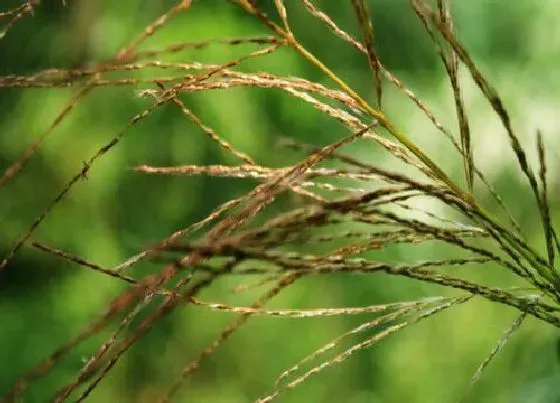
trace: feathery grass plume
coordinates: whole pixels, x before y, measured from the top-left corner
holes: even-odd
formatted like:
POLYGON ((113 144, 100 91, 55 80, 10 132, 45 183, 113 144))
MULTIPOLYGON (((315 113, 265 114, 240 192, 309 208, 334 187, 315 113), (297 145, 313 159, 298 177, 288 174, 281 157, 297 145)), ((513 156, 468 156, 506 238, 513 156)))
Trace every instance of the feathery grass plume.
MULTIPOLYGON (((6 269, 14 256, 28 247, 98 277, 117 281, 126 288, 107 302, 105 310, 68 341, 16 380, 1 402, 28 398, 24 393, 42 379, 52 376, 51 401, 85 400, 109 377, 119 377, 116 369, 126 355, 175 312, 188 306, 193 315, 234 315, 197 353, 181 362, 170 382, 149 400, 172 401, 193 378, 189 378, 231 342, 230 337, 263 317, 285 321, 331 320, 336 317, 361 319, 330 337, 330 341, 283 371, 267 392, 260 390, 258 402, 267 402, 392 335, 446 309, 480 299, 512 309, 519 315, 476 371, 463 397, 528 316, 560 328, 560 277, 557 272, 554 247, 560 248, 551 213, 544 140, 537 132, 538 177, 532 169, 503 102, 457 38, 448 1, 434 0, 434 9, 424 0, 410 0, 413 18, 416 13, 444 67, 453 96, 458 135, 444 125, 428 105, 380 60, 374 42, 380 39, 377 25, 375 33, 367 1, 355 0, 345 6, 356 18, 361 40, 356 39, 311 0, 297 2, 240 0, 230 1, 258 23, 251 35, 174 42, 144 50, 145 42, 160 38, 170 22, 194 8, 198 2, 182 0, 170 7, 138 33, 113 56, 81 68, 52 68, 29 74, 11 74, 0 78, 0 90, 29 91, 77 88, 51 124, 3 171, 0 188, 18 179, 27 163, 49 146, 47 141, 66 119, 94 93, 119 88, 151 101, 151 105, 138 112, 88 158, 80 171, 75 173, 10 249, 0 265, 6 269), (251 189, 222 202, 193 223, 181 224, 160 234, 149 234, 150 245, 139 246, 131 257, 120 262, 100 263, 53 243, 37 231, 75 187, 139 122, 153 118, 153 112, 167 108, 180 111, 180 125, 184 117, 235 162, 163 166, 161 161, 134 161, 131 175, 153 175, 153 180, 202 175, 251 183, 251 189), (291 138, 283 141, 279 152, 292 148, 299 159, 283 165, 272 159, 265 163, 220 133, 223 129, 197 109, 196 100, 201 93, 256 90, 280 92, 295 105, 306 107, 348 134, 316 147, 291 138), (463 97, 464 83, 459 80, 459 68, 464 65, 504 126, 518 164, 531 185, 544 229, 547 257, 528 241, 503 199, 474 161, 471 137, 471 126, 463 97), (292 306, 294 299, 281 299, 287 290, 313 286, 331 278, 341 279, 353 277, 367 280, 393 276, 440 289, 438 293, 417 290, 414 296, 356 304, 292 306), (377 105, 372 104, 306 46, 297 35, 298 10, 326 28, 328 33, 367 58, 366 70, 373 75, 377 105), (440 167, 439 158, 418 146, 391 118, 392 113, 382 101, 384 79, 425 117, 452 149, 453 157, 461 158, 466 187, 440 167), (313 79, 253 68, 256 59, 279 52, 295 55, 315 69, 322 77, 313 79), (103 337, 83 362, 61 382, 55 370, 66 364, 62 361, 96 337, 103 337), (190 54, 211 46, 231 48, 243 45, 251 48, 216 62, 191 60, 190 54), (346 149, 356 146, 379 149, 394 162, 356 156, 346 149), (474 274, 479 269, 511 277, 514 285, 474 274), (488 208, 481 192, 492 199, 494 209, 488 208), (404 251, 397 260, 392 252, 396 246, 404 251), (424 246, 433 246, 434 255, 424 252, 424 246), (483 184, 474 195, 474 182, 483 184), (285 202, 284 196, 295 196, 294 201, 285 202), (281 307, 267 305, 274 299, 281 307)), ((0 14, 5 33, 41 3, 34 0, 0 14)), ((250 337, 259 337, 255 330, 245 329, 250 337)))
MULTIPOLYGON (((218 236, 225 232, 231 231, 230 227, 237 227, 250 218, 254 211, 258 211, 265 205, 270 203, 270 199, 274 197, 274 186, 285 181, 293 181, 298 175, 315 164, 341 146, 353 140, 357 137, 362 135, 371 128, 371 124, 369 127, 332 145, 326 147, 319 152, 312 155, 300 164, 272 179, 269 186, 264 186, 260 191, 254 192, 255 196, 262 196, 262 198, 257 198, 255 203, 250 204, 239 212, 238 217, 224 221, 225 225, 219 226, 213 231, 215 235, 209 239, 215 242, 218 236)), ((202 360, 211 354, 223 342, 234 332, 245 323, 252 313, 248 312, 243 314, 228 326, 224 330, 214 342, 202 352, 198 358, 183 368, 179 377, 161 400, 161 402, 168 402, 179 389, 188 375, 199 367, 202 360)), ((284 288, 291 284, 305 273, 295 273, 286 276, 271 290, 251 306, 251 308, 257 309, 263 306, 265 303, 276 295, 284 288)))

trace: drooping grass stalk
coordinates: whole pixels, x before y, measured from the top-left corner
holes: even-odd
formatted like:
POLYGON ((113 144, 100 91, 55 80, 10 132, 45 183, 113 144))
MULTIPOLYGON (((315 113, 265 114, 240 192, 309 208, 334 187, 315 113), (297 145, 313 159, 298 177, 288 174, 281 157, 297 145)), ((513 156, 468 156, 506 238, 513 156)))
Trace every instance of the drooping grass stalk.
MULTIPOLYGON (((332 71, 307 50, 291 35, 269 19, 254 5, 246 1, 235 1, 247 11, 259 17, 268 26, 291 46, 309 61, 316 66, 328 77, 353 98, 359 105, 363 109, 401 143, 431 169, 435 176, 452 189, 459 197, 473 206, 484 219, 493 222, 488 213, 474 200, 473 196, 465 192, 448 177, 431 158, 425 154, 390 122, 383 113, 374 109, 332 71)), ((528 252, 506 233, 504 233, 505 240, 522 254, 533 265, 540 275, 555 283, 556 288, 560 290, 560 280, 555 273, 550 273, 547 267, 542 265, 539 261, 537 253, 531 250, 528 252)), ((522 162, 527 160, 523 158, 524 154, 518 142, 512 140, 517 147, 515 148, 524 169, 529 173, 529 168, 522 162)), ((510 138, 516 139, 515 135, 510 138)), ((535 176, 529 175, 530 178, 535 176)))
POLYGON ((324 64, 298 42, 293 35, 291 35, 269 19, 257 8, 247 1, 241 1, 233 0, 238 4, 242 6, 246 11, 256 15, 279 36, 311 63, 321 70, 325 75, 339 86, 342 90, 348 94, 358 103, 359 107, 365 111, 395 138, 432 170, 438 178, 452 189, 466 201, 474 202, 473 198, 457 186, 439 167, 434 161, 425 154, 405 135, 396 128, 387 118, 383 113, 373 108, 355 91, 324 64))

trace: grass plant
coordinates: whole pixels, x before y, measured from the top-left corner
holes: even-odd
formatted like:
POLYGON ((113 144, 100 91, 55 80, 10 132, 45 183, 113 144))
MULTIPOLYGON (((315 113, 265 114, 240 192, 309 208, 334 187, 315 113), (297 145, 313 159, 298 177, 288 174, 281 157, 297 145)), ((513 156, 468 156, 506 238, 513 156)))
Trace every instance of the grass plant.
MULTIPOLYGON (((91 156, 43 210, 2 259, 0 269, 7 271, 13 258, 29 247, 129 285, 84 329, 14 382, 2 402, 18 401, 35 382, 49 376, 65 356, 87 340, 100 334, 109 335, 65 384, 58 385, 51 401, 85 400, 112 372, 129 349, 174 311, 193 304, 209 311, 226 311, 236 316, 194 359, 187 361, 158 401, 170 402, 199 367, 253 316, 308 318, 346 315, 364 318, 360 325, 351 328, 285 370, 256 401, 266 403, 407 327, 481 298, 513 308, 519 314, 475 372, 459 399, 468 395, 490 362, 531 316, 554 327, 560 327, 560 277, 557 264, 560 244, 549 205, 546 147, 540 133, 535 136, 539 164, 532 167, 503 100, 479 68, 456 33, 449 1, 410 0, 410 6, 430 39, 448 77, 456 112, 455 127, 446 127, 426 103, 383 63, 376 49, 376 32, 367 0, 353 0, 339 7, 352 7, 356 27, 343 28, 313 0, 271 1, 231 0, 233 4, 263 26, 261 36, 175 43, 160 49, 145 50, 142 44, 162 31, 177 16, 197 6, 188 0, 182 0, 165 12, 113 57, 82 68, 48 69, 29 75, 0 76, 0 89, 72 88, 75 93, 50 126, 1 174, 0 191, 5 196, 30 161, 37 156, 72 110, 93 92, 121 86, 137 89, 137 96, 151 100, 151 106, 139 112, 91 156), (158 166, 139 164, 133 171, 143 175, 205 175, 254 181, 254 187, 246 194, 218 205, 206 217, 175 232, 115 267, 104 267, 37 239, 36 231, 77 185, 87 180, 89 172, 142 122, 162 108, 173 108, 238 163, 207 165, 158 166), (283 139, 280 150, 295 150, 301 160, 286 167, 266 166, 229 142, 190 108, 191 96, 202 92, 225 91, 238 88, 282 91, 344 127, 348 135, 328 145, 316 146, 293 139, 283 139), (492 182, 478 166, 468 108, 463 99, 464 78, 474 81, 505 129, 513 158, 535 199, 534 214, 543 230, 544 245, 531 244, 492 182), (379 276, 402 277, 439 286, 442 292, 416 299, 357 307, 267 309, 268 302, 303 279, 342 276, 379 276), (372 93, 361 94, 309 50, 291 28, 291 9, 300 7, 356 52, 356 59, 370 67, 372 93), (399 112, 387 109, 383 98, 387 90, 400 92, 433 124, 434 136, 443 136, 463 165, 462 177, 451 176, 432 155, 417 144, 391 117, 399 112), (304 77, 283 76, 250 68, 255 60, 286 50, 304 59, 322 75, 323 82, 304 77), (434 242, 455 250, 453 257, 395 262, 374 259, 375 253, 398 245, 406 247, 434 242), (206 299, 199 295, 223 278, 242 279, 232 292, 243 293, 266 289, 253 303, 244 306, 206 299), (242 56, 216 64, 177 60, 183 51, 218 46, 253 48, 242 56), (517 286, 501 286, 468 277, 473 264, 507 272, 517 286), (396 158, 390 166, 347 152, 349 145, 377 147, 396 158), (137 275, 133 267, 150 260, 157 269, 147 275, 137 275), (297 206, 277 201, 287 194, 296 194, 297 206), (420 208, 417 200, 430 200, 435 210, 420 208)), ((2 36, 15 35, 18 23, 43 4, 34 0, 1 12, 2 36)))

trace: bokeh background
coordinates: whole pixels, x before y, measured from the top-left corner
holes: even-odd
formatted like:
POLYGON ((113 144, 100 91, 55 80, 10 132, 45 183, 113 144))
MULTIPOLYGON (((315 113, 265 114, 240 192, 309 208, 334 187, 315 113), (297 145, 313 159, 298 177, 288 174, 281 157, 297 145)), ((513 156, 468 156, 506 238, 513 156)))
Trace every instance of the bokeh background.
MULTIPOLYGON (((130 170, 136 165, 231 164, 235 162, 170 105, 159 110, 128 132, 121 143, 94 165, 87 181, 80 182, 39 228, 33 237, 107 267, 115 266, 147 246, 200 219, 220 203, 247 192, 254 183, 245 180, 147 176, 130 170)), ((286 402, 456 402, 476 368, 517 314, 513 310, 478 299, 416 325, 320 374, 279 399, 286 402)), ((500 1, 452 1, 458 35, 486 75, 503 97, 532 162, 536 162, 535 130, 543 131, 549 158, 551 205, 558 224, 559 181, 560 87, 560 31, 558 2, 522 0, 500 1)), ((88 324, 125 286, 116 281, 25 247, 0 275, 0 396, 21 375, 88 324)), ((0 41, 0 75, 24 75, 55 67, 83 67, 110 58, 174 3, 170 1, 128 2, 73 0, 64 6, 61 1, 43 1, 30 16, 23 19, 0 41)), ((0 192, 0 249, 4 255, 87 159, 121 130, 135 114, 152 104, 151 100, 138 97, 136 87, 95 89, 56 129, 22 173, 0 192)), ((360 323, 360 318, 286 319, 255 317, 231 337, 186 383, 176 401, 209 402, 247 402, 267 392, 278 374, 324 343, 360 323)), ((302 154, 277 147, 278 138, 289 137, 321 146, 347 135, 346 129, 301 102, 275 90, 240 88, 221 92, 188 94, 182 98, 202 119, 236 147, 266 166, 283 166, 298 161, 302 154)), ((135 346, 89 398, 96 402, 152 402, 164 392, 178 373, 234 316, 189 306, 166 318, 135 346)), ((378 50, 382 61, 426 102, 449 128, 457 132, 451 90, 432 45, 406 0, 370 0, 378 50)), ((491 365, 465 400, 471 402, 560 402, 559 332, 550 326, 530 319, 491 365)), ((472 124, 476 163, 487 173, 534 245, 543 245, 543 237, 532 195, 514 160, 500 124, 465 73, 465 98, 472 124)), ((366 281, 337 277, 302 281, 273 301, 269 306, 289 308, 355 306, 407 300, 420 296, 449 294, 453 292, 401 279, 375 277, 366 281)), ((56 89, 0 89, 0 170, 4 171, 34 139, 42 135, 77 88, 56 89)), ((191 9, 177 17, 141 47, 150 50, 181 41, 268 34, 266 27, 225 0, 195 1, 191 9)), ((286 2, 295 33, 307 47, 367 98, 373 100, 371 77, 364 58, 307 14, 298 2, 286 2)), ((388 88, 385 103, 388 115, 454 177, 462 181, 461 162, 442 142, 440 136, 404 96, 388 88)), ((109 333, 105 332, 80 346, 46 378, 31 386, 23 401, 42 402, 75 373, 109 333)), ((242 65, 241 69, 266 71, 329 83, 316 69, 288 48, 242 65)), ((253 50, 254 46, 230 47, 217 45, 201 50, 181 52, 167 59, 221 63, 253 50)), ((350 33, 358 32, 350 2, 321 1, 317 3, 350 33)), ((392 247, 385 258, 397 261, 452 253, 436 244, 424 247, 392 247)), ((233 285, 224 279, 203 294, 208 299, 250 303, 260 292, 252 291, 233 299, 224 296, 233 285)), ((396 162, 374 145, 349 147, 361 159, 389 165, 396 162)), ((482 266, 475 275, 490 282, 515 283, 493 266, 482 266)), ((147 262, 134 270, 134 274, 154 273, 158 266, 147 262)), ((2 10, 20 4, 16 1, 2 1, 2 10)), ((282 199, 295 206, 301 200, 282 199)))

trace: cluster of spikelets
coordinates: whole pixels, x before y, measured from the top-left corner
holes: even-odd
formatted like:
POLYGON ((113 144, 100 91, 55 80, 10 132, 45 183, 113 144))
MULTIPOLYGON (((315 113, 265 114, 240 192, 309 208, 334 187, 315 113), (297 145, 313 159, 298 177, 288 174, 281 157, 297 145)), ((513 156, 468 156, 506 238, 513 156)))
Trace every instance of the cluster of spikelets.
MULTIPOLYGON (((169 401, 192 372, 254 314, 303 318, 337 315, 375 314, 375 318, 349 330, 281 374, 271 393, 257 400, 267 402, 323 370, 343 360, 407 326, 476 297, 517 308, 520 314, 470 380, 473 385, 485 367, 529 315, 560 327, 560 277, 553 264, 560 245, 548 212, 545 150, 540 134, 536 137, 539 159, 537 174, 529 164, 501 99, 477 68, 455 35, 447 1, 409 1, 431 39, 446 70, 454 97, 459 133, 454 136, 399 78, 385 68, 376 53, 373 28, 365 0, 351 0, 362 38, 353 38, 310 0, 300 0, 306 10, 339 37, 362 53, 371 70, 376 96, 375 104, 369 103, 303 46, 290 30, 290 17, 282 0, 274 0, 275 15, 264 14, 257 1, 237 0, 233 2, 262 23, 269 36, 225 39, 219 41, 179 43, 160 50, 142 51, 137 48, 166 25, 172 17, 189 9, 192 2, 184 0, 165 13, 112 59, 86 69, 48 70, 29 76, 0 76, 1 88, 52 87, 75 87, 79 90, 48 129, 3 173, 0 188, 14 179, 66 115, 95 87, 152 85, 139 95, 153 100, 152 106, 133 117, 126 126, 88 160, 7 254, 0 265, 3 269, 23 247, 33 247, 79 265, 129 283, 130 287, 108 305, 106 311, 70 341, 20 378, 3 401, 15 401, 33 381, 46 376, 69 351, 116 320, 118 324, 109 338, 86 362, 78 373, 55 393, 54 401, 64 401, 74 395, 83 401, 134 343, 174 310, 190 303, 239 315, 196 359, 186 365, 161 401, 169 401), (110 152, 135 124, 171 103, 218 145, 239 159, 239 165, 157 167, 142 165, 135 170, 149 175, 204 175, 255 179, 259 183, 248 194, 220 205, 204 219, 185 228, 116 267, 108 269, 34 240, 33 232, 106 153, 110 152), (348 136, 322 148, 291 141, 283 144, 307 155, 299 163, 283 168, 264 167, 230 144, 192 112, 181 99, 181 94, 238 87, 276 88, 306 102, 348 128, 348 136), (503 201, 476 165, 473 156, 468 116, 462 99, 459 66, 466 69, 503 124, 516 159, 534 194, 545 235, 547 256, 542 256, 525 238, 503 201), (381 272, 456 289, 455 297, 435 296, 414 301, 350 308, 268 310, 263 307, 272 298, 303 277, 334 274, 369 274, 381 272), (438 165, 390 121, 383 108, 383 87, 391 85, 404 93, 449 141, 464 162, 465 186, 451 179, 438 165), (240 63, 275 52, 280 47, 291 48, 331 80, 329 86, 297 77, 282 77, 266 72, 241 72, 240 63), (364 252, 386 248, 391 245, 423 242, 437 239, 465 252, 461 258, 390 264, 360 257, 364 252), (269 290, 250 306, 234 306, 200 300, 196 294, 222 276, 253 275, 258 280, 239 289, 269 285, 269 290), (165 62, 157 58, 187 49, 207 47, 217 42, 226 45, 252 44, 259 49, 223 64, 165 62), (526 283, 522 288, 497 288, 445 274, 438 268, 487 263, 498 265, 526 283), (344 146, 359 141, 373 142, 422 174, 420 180, 342 153, 344 146), (300 194, 301 206, 253 224, 254 218, 285 191, 300 194), (419 211, 413 202, 420 197, 435 199, 455 212, 452 220, 430 211, 419 211), (128 269, 147 258, 163 264, 160 272, 143 278, 132 278, 128 269), (165 296, 158 308, 126 333, 133 319, 157 295, 165 296), (475 198, 474 187, 495 200, 501 219, 494 218, 475 198), (368 334, 358 343, 325 359, 351 335, 368 334), (325 245, 326 252, 311 254, 296 253, 295 246, 320 244, 325 245), (150 68, 170 75, 137 79, 132 73, 150 68), (130 78, 110 78, 110 72, 130 72, 130 78), (326 160, 334 161, 338 169, 318 166, 326 160), (406 211, 416 211, 421 218, 410 218, 406 211), (321 230, 341 227, 329 235, 321 230), (353 225, 365 230, 345 230, 353 225), (192 234, 200 234, 191 242, 192 234)), ((3 35, 41 3, 36 0, 0 14, 4 24, 3 35)))

